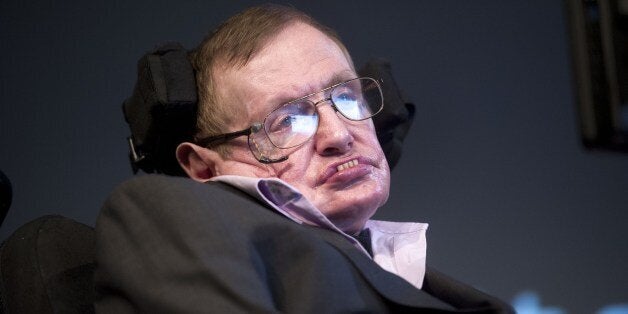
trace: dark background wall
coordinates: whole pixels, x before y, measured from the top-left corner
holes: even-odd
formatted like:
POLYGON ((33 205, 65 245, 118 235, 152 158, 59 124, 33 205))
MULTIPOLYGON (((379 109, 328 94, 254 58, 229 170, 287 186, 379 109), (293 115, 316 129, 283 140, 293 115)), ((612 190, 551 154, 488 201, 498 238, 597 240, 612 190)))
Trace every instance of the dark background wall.
MULTIPOLYGON (((417 105, 417 114, 401 161, 393 173, 392 197, 387 205, 378 212, 378 218, 429 222, 428 262, 443 271, 509 301, 525 290, 536 290, 545 305, 561 307, 572 313, 591 313, 607 304, 628 302, 628 155, 585 151, 580 145, 571 77, 571 65, 564 8, 562 1, 385 1, 293 1, 294 5, 336 29, 348 45, 358 66, 371 57, 384 57, 392 61, 398 83, 417 105)), ((100 206, 112 187, 131 176, 125 137, 129 134, 121 113, 121 103, 133 89, 136 59, 159 42, 176 40, 191 48, 222 20, 256 1, 187 1, 176 5, 166 1, 100 1, 0 1, 0 167, 13 181, 14 202, 0 233, 2 240, 22 224, 43 214, 59 213, 93 226, 100 206)))

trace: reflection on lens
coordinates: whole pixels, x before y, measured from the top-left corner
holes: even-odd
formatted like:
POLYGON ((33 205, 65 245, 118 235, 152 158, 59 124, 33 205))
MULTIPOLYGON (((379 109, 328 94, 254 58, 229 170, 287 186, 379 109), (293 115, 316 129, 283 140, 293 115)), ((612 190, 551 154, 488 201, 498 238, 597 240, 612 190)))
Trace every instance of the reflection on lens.
POLYGON ((318 117, 314 104, 310 101, 299 101, 289 103, 272 112, 265 120, 265 130, 270 140, 276 147, 283 148, 288 148, 299 145, 306 141, 314 134, 318 125, 318 117))
POLYGON ((351 100, 353 101, 342 101, 334 102, 336 106, 337 109, 346 117, 350 119, 357 120, 361 119, 361 112, 359 103, 355 100, 351 100))
POLYGON ((334 88, 332 92, 332 101, 339 112, 348 119, 357 121, 367 119, 380 111, 383 106, 383 98, 379 85, 374 79, 368 78, 359 78, 347 82, 334 88))
POLYGON ((278 136, 273 135, 271 139, 273 143, 279 144, 278 146, 282 148, 287 148, 295 146, 300 144, 306 141, 315 133, 318 123, 318 116, 310 116, 298 115, 292 117, 292 122, 290 132, 283 134, 277 134, 278 136))

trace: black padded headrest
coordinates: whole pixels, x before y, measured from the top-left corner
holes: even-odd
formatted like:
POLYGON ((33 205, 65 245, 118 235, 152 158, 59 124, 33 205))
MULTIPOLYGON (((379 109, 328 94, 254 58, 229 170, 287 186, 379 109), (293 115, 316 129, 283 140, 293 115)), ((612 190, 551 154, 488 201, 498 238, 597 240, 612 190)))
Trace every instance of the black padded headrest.
POLYGON ((179 43, 169 43, 160 46, 143 56, 138 62, 138 78, 132 96, 123 103, 123 112, 132 134, 129 138, 131 163, 135 173, 139 168, 148 173, 156 172, 174 175, 185 175, 176 160, 175 153, 176 146, 180 143, 191 139, 195 131, 197 104, 196 86, 194 73, 188 60, 186 51, 179 43))
MULTIPOLYGON (((132 134, 129 138, 131 163, 135 174, 140 169, 148 173, 158 172, 173 175, 185 175, 177 162, 175 155, 176 146, 182 142, 192 140, 196 126, 197 98, 194 72, 188 59, 186 50, 179 43, 169 43, 158 47, 141 58, 138 63, 138 77, 132 96, 124 102, 123 107, 125 118, 130 127, 132 134)), ((412 123, 414 115, 414 105, 404 100, 392 76, 390 64, 383 60, 370 60, 358 72, 360 76, 368 76, 382 81, 385 105, 383 111, 373 118, 379 140, 391 168, 395 166, 401 155, 402 143, 412 123)))

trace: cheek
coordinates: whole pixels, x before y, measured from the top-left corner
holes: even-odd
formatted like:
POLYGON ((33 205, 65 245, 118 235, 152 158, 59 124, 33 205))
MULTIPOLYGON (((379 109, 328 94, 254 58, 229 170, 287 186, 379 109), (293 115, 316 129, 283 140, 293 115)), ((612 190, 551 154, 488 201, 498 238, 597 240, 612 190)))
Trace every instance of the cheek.
POLYGON ((292 185, 305 185, 309 182, 314 182, 316 175, 318 172, 313 165, 313 149, 305 145, 290 153, 287 161, 268 165, 273 169, 276 176, 292 185))
POLYGON ((361 139, 365 142, 378 142, 375 128, 371 118, 367 120, 351 122, 352 123, 351 127, 351 131, 355 137, 361 139))
POLYGON ((373 126, 372 122, 366 127, 359 128, 354 131, 354 136, 355 142, 364 145, 363 149, 367 150, 373 156, 377 156, 377 158, 385 158, 383 151, 379 142, 373 126))
POLYGON ((218 168, 220 175, 238 175, 250 177, 267 178, 276 176, 274 169, 268 165, 259 162, 254 157, 248 148, 238 146, 232 148, 230 155, 218 168))
POLYGON ((382 197, 380 206, 384 204, 388 198, 390 186, 390 169, 387 160, 378 140, 371 123, 371 128, 359 133, 361 137, 361 142, 364 143, 365 149, 364 153, 375 157, 378 163, 377 167, 378 169, 374 174, 373 181, 374 179, 374 192, 378 194, 382 197))
POLYGON ((385 162, 386 166, 386 169, 385 169, 382 177, 380 182, 379 183, 379 187, 380 191, 379 192, 382 197, 381 201, 379 205, 381 206, 385 203, 386 203, 389 197, 390 187, 390 172, 388 169, 387 162, 385 162))
POLYGON ((386 202, 389 196, 390 184, 390 172, 385 158, 383 158, 378 167, 373 172, 371 176, 371 180, 369 185, 365 187, 368 191, 368 193, 372 193, 374 197, 373 202, 377 203, 381 206, 386 202))

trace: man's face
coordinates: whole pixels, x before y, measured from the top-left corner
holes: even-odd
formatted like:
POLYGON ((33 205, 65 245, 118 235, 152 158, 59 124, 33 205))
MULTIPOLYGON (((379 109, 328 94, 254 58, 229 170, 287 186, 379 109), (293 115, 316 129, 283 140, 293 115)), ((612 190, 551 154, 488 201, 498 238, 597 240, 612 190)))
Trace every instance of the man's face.
MULTIPOLYGON (((291 153, 286 161, 270 164, 262 164, 253 157, 243 137, 230 142, 232 154, 216 167, 216 175, 230 174, 259 177, 278 177, 297 188, 334 223, 341 229, 350 233, 358 232, 364 224, 387 199, 389 191, 390 173, 387 162, 377 139, 371 119, 357 122, 348 120, 336 113, 328 102, 318 106, 319 122, 317 133, 307 142, 291 153)), ((225 132, 240 130, 248 127, 255 122, 261 122, 267 114, 281 104, 358 76, 336 43, 315 28, 302 23, 296 23, 287 27, 272 40, 242 68, 218 68, 215 72, 215 82, 219 102, 226 106, 239 106, 243 115, 235 125, 225 132)), ((313 101, 321 100, 324 96, 314 95, 313 101)))

